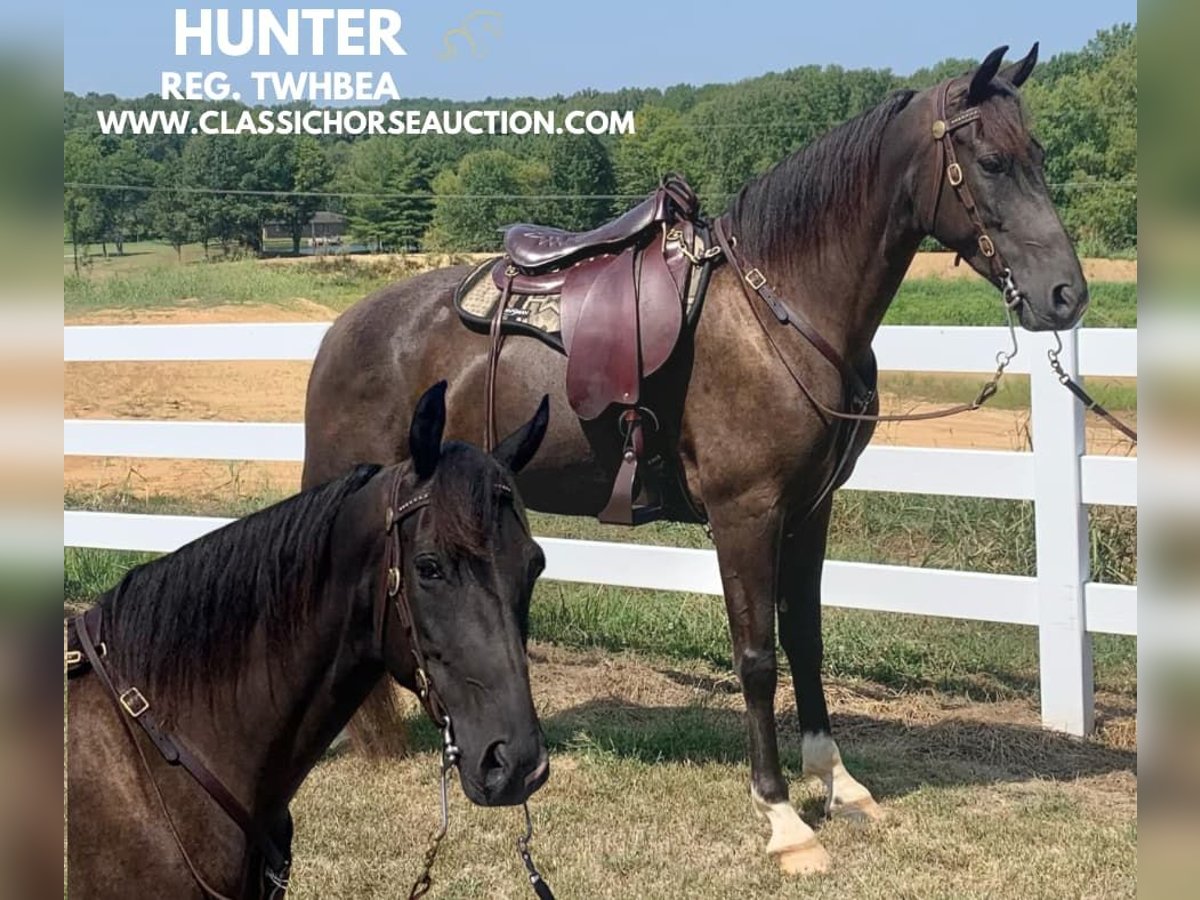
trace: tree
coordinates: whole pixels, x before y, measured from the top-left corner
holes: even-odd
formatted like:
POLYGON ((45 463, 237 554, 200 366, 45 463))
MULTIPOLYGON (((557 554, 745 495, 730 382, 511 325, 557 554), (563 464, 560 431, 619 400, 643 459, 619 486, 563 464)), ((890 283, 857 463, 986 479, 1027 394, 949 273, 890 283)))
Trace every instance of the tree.
POLYGON ((340 189, 351 194, 346 199, 346 208, 352 234, 378 249, 391 248, 406 250, 417 246, 430 221, 432 202, 422 196, 429 193, 430 185, 423 162, 408 143, 376 137, 353 145, 346 168, 338 183, 340 189))
POLYGON ((120 140, 102 158, 100 169, 102 183, 107 185, 100 198, 104 208, 105 238, 112 237, 118 255, 123 255, 125 240, 129 234, 136 234, 142 225, 149 197, 147 188, 155 183, 158 164, 140 154, 132 140, 120 140))
POLYGON ((549 171, 545 164, 525 162, 502 150, 485 150, 465 155, 456 168, 445 170, 433 180, 435 204, 431 227, 426 237, 426 243, 434 248, 464 252, 495 250, 500 245, 503 226, 522 220, 531 205, 527 197, 545 192, 549 178, 549 171))
POLYGON ((291 234, 293 245, 293 255, 299 255, 303 230, 314 214, 326 204, 326 198, 315 194, 325 190, 334 176, 324 151, 318 142, 311 136, 301 136, 294 145, 290 189, 293 193, 286 196, 282 202, 283 218, 291 234))
MULTIPOLYGON (((690 178, 699 175, 695 168, 695 158, 690 152, 690 132, 684 125, 684 116, 668 108, 657 106, 647 106, 637 112, 635 133, 621 136, 616 143, 612 155, 615 178, 616 193, 626 198, 633 198, 649 193, 657 186, 662 176, 669 173, 679 173, 690 178)), ((628 199, 621 199, 614 206, 617 212, 631 204, 628 199)))
POLYGON ((1135 245, 1137 236, 1136 170, 1137 156, 1137 61, 1136 30, 1124 26, 1099 33, 1081 53, 1060 55, 1049 62, 1023 90, 1046 154, 1045 170, 1055 200, 1070 233, 1088 253, 1101 254, 1135 245))
POLYGON ((155 190, 149 205, 151 226, 159 236, 175 249, 178 261, 182 261, 182 246, 196 239, 197 227, 193 215, 194 196, 181 190, 182 164, 176 157, 167 160, 160 166, 155 190))
POLYGON ((608 218, 613 206, 612 196, 617 189, 612 163, 603 144, 594 135, 584 135, 551 139, 547 161, 549 172, 549 192, 561 196, 548 205, 553 212, 553 223, 559 227, 571 230, 586 230, 594 227, 608 218))
POLYGON ((95 141, 86 132, 72 132, 66 136, 64 144, 64 224, 72 245, 75 274, 79 275, 79 249, 81 244, 86 245, 93 240, 102 224, 101 206, 97 201, 97 191, 92 188, 79 186, 99 183, 101 175, 101 154, 95 141))

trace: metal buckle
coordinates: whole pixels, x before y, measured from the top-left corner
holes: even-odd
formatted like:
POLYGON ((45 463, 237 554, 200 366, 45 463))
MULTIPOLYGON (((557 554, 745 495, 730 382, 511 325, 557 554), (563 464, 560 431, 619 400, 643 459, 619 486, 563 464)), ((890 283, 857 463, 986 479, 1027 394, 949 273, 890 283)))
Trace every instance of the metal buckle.
POLYGON ((65 651, 65 663, 68 668, 82 663, 83 659, 83 655, 82 651, 73 650, 65 651))
POLYGON ((753 268, 745 274, 744 279, 753 289, 757 291, 765 284, 767 280, 765 276, 758 268, 753 268))
POLYGON ((963 180, 963 172, 959 163, 953 162, 947 168, 947 178, 952 187, 956 187, 962 184, 963 180))
POLYGON ((418 695, 422 700, 426 700, 429 695, 429 679, 423 667, 419 666, 416 669, 416 678, 418 689, 418 695))
POLYGON ((400 587, 400 572, 399 568, 393 566, 388 568, 388 575, 387 592, 389 597, 394 597, 398 594, 400 587))
POLYGON ((132 718, 136 719, 146 712, 150 707, 149 703, 137 687, 131 687, 118 696, 119 701, 121 705, 130 716, 132 718))
POLYGON ((984 256, 990 258, 995 255, 995 247, 990 237, 986 233, 980 235, 978 239, 978 244, 980 249, 984 256))

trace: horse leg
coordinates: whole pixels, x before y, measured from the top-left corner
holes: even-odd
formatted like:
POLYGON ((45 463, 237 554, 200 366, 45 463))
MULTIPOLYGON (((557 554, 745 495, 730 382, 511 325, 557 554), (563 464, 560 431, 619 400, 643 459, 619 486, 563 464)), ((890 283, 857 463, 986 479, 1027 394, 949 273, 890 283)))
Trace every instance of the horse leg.
POLYGON ((730 625, 734 668, 740 680, 747 711, 751 773, 751 801, 756 812, 771 824, 771 837, 766 848, 786 874, 803 874, 827 871, 831 860, 813 832, 792 807, 779 761, 774 704, 777 681, 774 616, 779 520, 773 513, 738 515, 731 524, 714 514, 712 521, 730 625))
POLYGON ((783 537, 781 557, 781 586, 779 610, 780 639, 791 668, 802 736, 803 772, 823 780, 827 793, 826 810, 828 815, 861 820, 882 818, 883 812, 867 789, 851 776, 843 764, 837 744, 832 736, 821 675, 823 644, 821 628, 821 580, 832 501, 828 499, 809 518, 786 528, 783 537))

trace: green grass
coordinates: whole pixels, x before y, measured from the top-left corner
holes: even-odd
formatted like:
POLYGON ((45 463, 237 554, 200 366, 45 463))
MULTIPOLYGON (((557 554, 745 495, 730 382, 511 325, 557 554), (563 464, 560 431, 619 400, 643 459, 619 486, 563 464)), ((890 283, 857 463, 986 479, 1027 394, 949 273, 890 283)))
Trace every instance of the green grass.
POLYGON ((324 258, 292 264, 269 264, 252 260, 151 266, 102 277, 69 274, 64 277, 64 308, 69 314, 102 309, 140 309, 178 306, 185 300, 191 305, 254 304, 287 304, 303 298, 337 310, 347 307, 376 289, 411 274, 415 267, 401 262, 367 264, 348 258, 324 258))
MULTIPOLYGON (((979 279, 949 280, 932 278, 906 280, 901 286, 884 319, 886 325, 999 325, 1004 323, 1003 307, 996 290, 979 279)), ((1137 283, 1096 282, 1089 285, 1092 302, 1082 321, 1086 327, 1137 327, 1137 283)))
MULTIPOLYGON (((940 690, 975 699, 1036 697, 1038 678, 1037 633, 1032 627, 832 609, 826 612, 826 669, 833 675, 867 680, 904 690, 940 690)), ((1033 575, 1033 511, 1028 503, 976 499, 848 492, 838 495, 830 537, 829 558, 868 562, 1033 575)), ((729 664, 728 626, 720 597, 553 582, 539 584, 530 617, 534 637, 568 647, 642 651, 681 660, 697 658, 722 667, 729 664)), ((1136 511, 1096 507, 1091 514, 1093 578, 1128 584, 1136 581, 1136 511)), ((533 528, 538 535, 694 547, 711 546, 699 527, 658 522, 632 531, 591 521, 533 514, 533 528)), ((242 515, 280 498, 274 495, 215 498, 199 504, 165 497, 138 498, 125 494, 110 495, 67 494, 67 508, 102 508, 133 512, 242 515)), ((64 591, 67 602, 82 603, 116 583, 128 568, 146 560, 147 555, 70 548, 64 555, 64 591)), ((1136 686, 1136 641, 1131 638, 1099 634, 1093 639, 1097 686, 1131 696, 1136 686)))

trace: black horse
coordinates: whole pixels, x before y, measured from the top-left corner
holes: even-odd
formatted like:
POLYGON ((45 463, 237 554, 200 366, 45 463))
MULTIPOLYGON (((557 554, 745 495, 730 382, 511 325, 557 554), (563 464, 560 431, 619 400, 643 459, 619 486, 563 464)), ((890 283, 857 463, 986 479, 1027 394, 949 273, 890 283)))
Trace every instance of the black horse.
POLYGON ((387 467, 368 465, 234 523, 131 572, 88 613, 70 623, 68 638, 68 875, 71 897, 271 897, 286 876, 292 827, 287 807, 304 778, 385 672, 419 695, 456 759, 464 792, 478 805, 522 804, 549 777, 547 751, 530 692, 525 650, 529 598, 544 561, 531 536, 511 476, 528 464, 547 430, 547 406, 488 455, 468 443, 443 442, 445 383, 424 394, 411 420, 407 462, 387 467))
MULTIPOLYGON (((831 506, 830 490, 848 479, 874 425, 838 426, 855 381, 872 388, 876 377, 871 341, 923 238, 933 235, 996 286, 1026 329, 1069 329, 1085 311, 1089 296, 1080 264, 1047 191, 1040 147, 1030 134, 1018 91, 1036 63, 1036 46, 1024 59, 1002 68, 1004 47, 992 52, 975 71, 920 92, 901 91, 797 151, 742 189, 717 224, 725 260, 712 276, 702 313, 671 359, 646 383, 642 402, 655 410, 678 466, 687 508, 708 520, 716 547, 731 630, 733 659, 747 705, 752 799, 773 829, 767 848, 787 871, 816 871, 828 866, 828 856, 790 804, 778 754, 775 713, 776 633, 791 665, 802 732, 804 771, 824 781, 832 814, 874 817, 880 812, 869 792, 847 772, 832 734, 822 685, 821 580, 831 506), (776 318, 785 303, 808 325, 805 335, 776 318)), ((314 484, 360 460, 392 461, 404 456, 399 430, 424 383, 449 376, 454 400, 449 434, 482 434, 490 339, 465 330, 452 306, 452 294, 469 270, 457 268, 428 273, 386 288, 344 313, 327 334, 314 366, 307 395, 305 484, 314 484)), ((582 424, 568 408, 564 358, 536 340, 510 340, 498 365, 496 421, 507 428, 541 394, 549 394, 557 413, 538 460, 517 480, 531 508, 554 513, 594 517, 608 501, 621 457, 616 417, 582 424), (617 441, 616 452, 598 452, 598 434, 617 441)), ((877 399, 859 390, 867 416, 878 412, 877 399)))

